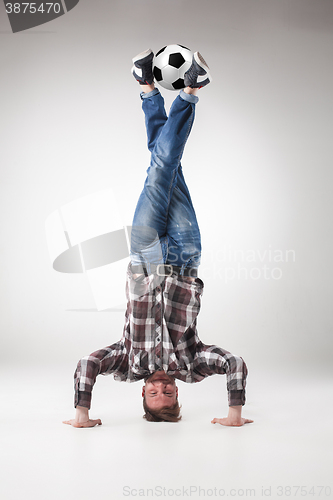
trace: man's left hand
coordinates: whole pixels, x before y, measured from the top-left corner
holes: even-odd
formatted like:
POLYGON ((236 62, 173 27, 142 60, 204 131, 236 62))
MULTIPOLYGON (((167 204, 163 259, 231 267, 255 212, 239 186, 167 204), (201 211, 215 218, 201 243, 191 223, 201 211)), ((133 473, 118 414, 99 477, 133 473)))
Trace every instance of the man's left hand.
POLYGON ((217 423, 218 423, 225 426, 236 426, 238 427, 248 423, 252 423, 253 421, 254 420, 246 419, 241 417, 240 419, 231 419, 229 416, 225 418, 215 418, 210 422, 214 424, 217 423))
POLYGON ((239 427, 242 426, 247 423, 252 423, 253 421, 254 420, 246 419, 241 417, 242 410, 242 406, 238 405, 240 406, 229 406, 229 412, 227 417, 225 418, 215 418, 210 422, 214 424, 218 423, 225 426, 235 426, 239 427))

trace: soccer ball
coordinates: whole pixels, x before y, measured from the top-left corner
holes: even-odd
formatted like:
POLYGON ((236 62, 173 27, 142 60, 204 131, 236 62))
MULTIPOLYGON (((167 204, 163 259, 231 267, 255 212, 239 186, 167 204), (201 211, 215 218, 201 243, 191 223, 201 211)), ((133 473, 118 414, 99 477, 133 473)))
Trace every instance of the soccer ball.
POLYGON ((156 82, 163 87, 169 90, 177 90, 185 88, 184 79, 184 74, 190 67, 192 63, 192 53, 189 48, 176 44, 166 46, 157 52, 153 61, 153 72, 156 82))

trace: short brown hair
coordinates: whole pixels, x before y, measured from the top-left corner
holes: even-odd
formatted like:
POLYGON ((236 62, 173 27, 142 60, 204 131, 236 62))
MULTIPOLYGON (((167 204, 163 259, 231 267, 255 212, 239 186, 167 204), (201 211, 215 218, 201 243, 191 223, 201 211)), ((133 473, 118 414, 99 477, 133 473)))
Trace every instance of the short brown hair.
POLYGON ((158 410, 153 410, 149 408, 146 402, 145 397, 143 397, 143 406, 145 413, 143 416, 147 421, 154 422, 163 422, 161 421, 170 422, 178 422, 182 417, 180 414, 181 405, 180 407, 177 399, 174 405, 170 407, 164 407, 158 410))

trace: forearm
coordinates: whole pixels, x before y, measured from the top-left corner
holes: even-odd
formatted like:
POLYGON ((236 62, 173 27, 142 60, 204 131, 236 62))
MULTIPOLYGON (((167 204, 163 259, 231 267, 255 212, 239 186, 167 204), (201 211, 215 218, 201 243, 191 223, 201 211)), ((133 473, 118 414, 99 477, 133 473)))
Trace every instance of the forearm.
POLYGON ((74 407, 80 406, 90 409, 93 387, 96 381, 97 376, 101 374, 111 373, 117 369, 117 367, 121 365, 125 356, 123 352, 123 345, 120 341, 107 347, 98 350, 80 360, 77 365, 74 376, 74 388, 75 394, 74 403, 74 407))
POLYGON ((78 406, 76 408, 75 416, 75 420, 77 423, 81 423, 85 422, 89 420, 89 409, 84 407, 78 406))
POLYGON ((244 389, 240 390, 228 390, 228 403, 229 407, 244 406, 246 398, 245 395, 245 386, 244 389))
POLYGON ((227 384, 229 405, 230 407, 241 406, 245 405, 245 391, 247 375, 248 371, 245 361, 240 357, 231 355, 228 359, 226 364, 226 368, 227 384))
POLYGON ((242 407, 243 406, 239 405, 237 406, 229 406, 228 417, 227 416, 228 419, 231 423, 231 425, 237 425, 241 423, 242 407))

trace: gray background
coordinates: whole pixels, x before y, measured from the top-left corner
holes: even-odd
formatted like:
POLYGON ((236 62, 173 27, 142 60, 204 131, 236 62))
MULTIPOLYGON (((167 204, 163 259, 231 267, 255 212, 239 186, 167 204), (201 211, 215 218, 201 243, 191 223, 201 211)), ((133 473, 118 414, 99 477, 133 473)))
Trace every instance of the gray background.
MULTIPOLYGON (((158 1, 100 1, 92 3, 82 0, 70 13, 46 25, 13 35, 2 4, 1 11, 1 195, 1 305, 2 357, 15 351, 15 360, 40 362, 46 356, 69 361, 121 337, 124 312, 78 314, 68 310, 95 309, 94 300, 85 276, 55 273, 47 252, 44 224, 49 214, 70 201, 106 188, 114 189, 124 224, 130 224, 149 161, 141 106, 135 81, 130 75, 131 57, 150 46, 156 51, 167 43, 180 43, 201 51, 210 66, 215 81, 200 93, 196 122, 183 159, 184 172, 195 205, 203 239, 202 276, 206 285, 198 328, 204 343, 216 343, 243 356, 250 362, 280 362, 281 358, 292 363, 325 363, 330 359, 332 344, 332 249, 331 218, 333 69, 333 2, 328 0, 280 0, 158 1), (259 261, 244 263, 234 250, 268 252, 293 250, 295 258, 287 262, 259 261), (248 268, 248 278, 244 272, 225 283, 226 269, 239 266, 248 268), (267 264, 269 280, 257 271, 250 270, 267 264), (231 251, 231 258, 224 259, 221 250, 231 251)), ((177 93, 163 91, 168 107, 177 93)))
MULTIPOLYGON (((171 487, 182 480, 185 485, 199 476, 203 486, 218 484, 256 486, 258 493, 264 484, 327 484, 329 476, 331 425, 326 410, 333 386, 326 374, 332 360, 332 207, 333 1, 321 0, 115 1, 101 0, 90 2, 82 0, 71 12, 47 25, 12 35, 2 2, 0 6, 1 248, 1 348, 3 389, 8 397, 3 422, 7 430, 5 463, 10 471, 23 472, 18 483, 14 472, 6 474, 7 499, 19 499, 24 487, 25 498, 36 498, 36 490, 44 498, 71 498, 80 491, 83 498, 123 498, 121 472, 133 474, 132 487, 147 486, 147 468, 157 452, 172 465, 167 474, 155 470, 155 479, 171 487), (97 312, 85 275, 56 274, 48 256, 44 225, 49 214, 68 202, 106 188, 113 188, 125 224, 130 224, 149 161, 138 87, 130 73, 132 56, 149 47, 155 51, 170 43, 179 43, 201 52, 211 68, 214 82, 200 91, 196 122, 183 158, 184 173, 195 205, 203 239, 203 260, 201 272, 206 285, 197 329, 204 343, 219 345, 245 358, 249 368, 247 416, 256 422, 240 430, 210 426, 209 419, 226 413, 226 394, 216 397, 216 391, 226 382, 214 377, 195 386, 182 385, 180 391, 185 420, 176 426, 141 422, 140 386, 114 383, 110 377, 97 382, 94 417, 103 419, 103 427, 82 434, 58 423, 72 414, 72 375, 78 358, 121 338, 125 310, 111 306, 109 311, 97 312), (245 273, 226 282, 226 271, 240 265, 250 272, 255 268, 281 269, 281 279, 245 278, 245 273), (295 257, 287 262, 273 262, 267 252, 293 250, 295 257), (255 262, 242 262, 233 251, 256 252, 255 262), (40 484, 36 470, 46 474, 45 484, 40 484), (221 248, 231 252, 231 259, 221 257, 221 248), (95 480, 82 486, 81 476, 95 480), (110 470, 117 471, 112 477, 112 487, 108 481, 110 470), (192 475, 200 462, 200 476, 192 475)), ((177 94, 164 91, 167 107, 177 94)))

